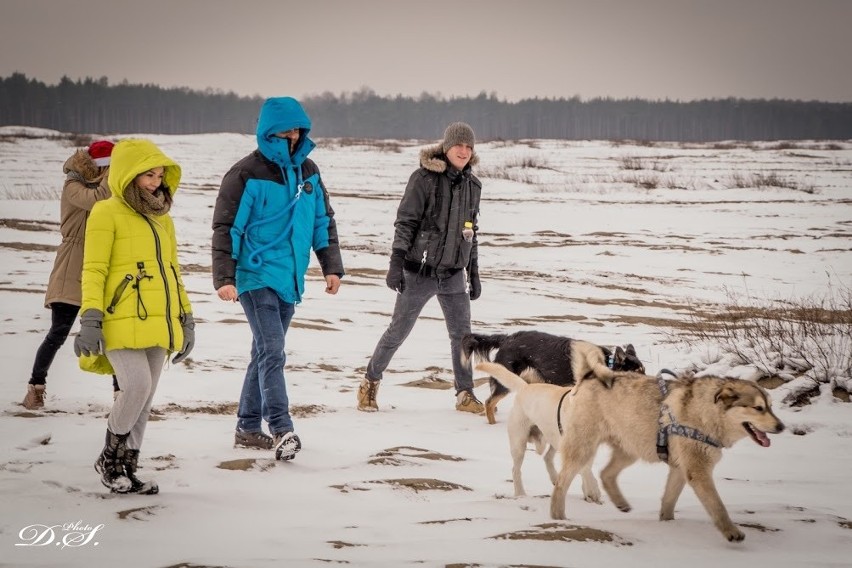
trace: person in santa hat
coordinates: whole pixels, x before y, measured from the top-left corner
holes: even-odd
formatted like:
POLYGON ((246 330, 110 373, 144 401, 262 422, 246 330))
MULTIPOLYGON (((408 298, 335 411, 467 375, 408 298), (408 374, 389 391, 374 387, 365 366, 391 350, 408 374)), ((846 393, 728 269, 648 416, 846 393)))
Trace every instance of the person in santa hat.
MULTIPOLYGON (((51 326, 36 353, 32 371, 22 405, 30 411, 42 408, 45 402, 47 374, 56 354, 67 338, 77 316, 81 303, 81 279, 85 230, 89 213, 97 201, 110 197, 111 193, 107 181, 113 142, 106 140, 96 140, 84 149, 78 149, 64 162, 63 170, 66 176, 60 202, 60 231, 62 239, 57 251, 45 298, 45 307, 51 310, 51 326)), ((117 385, 113 377, 115 390, 117 385)))

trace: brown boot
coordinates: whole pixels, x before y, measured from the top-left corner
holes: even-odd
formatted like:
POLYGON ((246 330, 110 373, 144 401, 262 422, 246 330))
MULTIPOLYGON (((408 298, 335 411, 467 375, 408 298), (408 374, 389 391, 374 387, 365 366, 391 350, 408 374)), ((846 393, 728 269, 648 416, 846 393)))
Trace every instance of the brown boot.
POLYGON ((379 381, 372 381, 365 377, 360 384, 357 396, 358 403, 357 410, 368 412, 376 412, 378 409, 376 398, 380 383, 379 381))
POLYGON ((457 394, 457 401, 455 407, 457 411, 469 412, 477 414, 482 414, 485 410, 483 403, 476 399, 472 391, 465 390, 457 394))
POLYGON ((42 384, 28 384, 27 393, 21 404, 28 410, 36 410, 44 407, 44 400, 46 392, 46 385, 42 384))

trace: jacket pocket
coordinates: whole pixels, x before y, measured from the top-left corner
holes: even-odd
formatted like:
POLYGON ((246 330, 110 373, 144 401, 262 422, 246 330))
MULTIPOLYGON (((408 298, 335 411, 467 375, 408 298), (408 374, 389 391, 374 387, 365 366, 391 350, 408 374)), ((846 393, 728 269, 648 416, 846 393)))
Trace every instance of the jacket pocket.
POLYGON ((436 267, 438 260, 438 247, 440 240, 435 233, 428 231, 420 231, 415 239, 414 243, 407 256, 407 260, 431 267, 436 267))
POLYGON ((117 305, 120 301, 129 283, 132 282, 134 277, 130 274, 126 274, 120 283, 116 287, 109 305, 106 308, 107 313, 113 314, 117 305))
POLYGON ((473 246, 472 240, 468 241, 469 240, 463 238, 460 243, 459 256, 459 267, 467 267, 469 263, 470 259, 471 253, 473 246))

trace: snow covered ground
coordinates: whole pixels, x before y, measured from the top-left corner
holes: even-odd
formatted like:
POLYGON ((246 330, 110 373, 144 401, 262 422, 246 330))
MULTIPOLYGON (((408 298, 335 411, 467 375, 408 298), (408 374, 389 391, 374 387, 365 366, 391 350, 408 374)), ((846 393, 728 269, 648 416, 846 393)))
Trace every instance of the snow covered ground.
MULTIPOLYGON (((210 222, 219 180, 232 163, 254 148, 252 135, 147 136, 183 166, 184 178, 173 208, 185 277, 197 320, 197 345, 188 363, 165 369, 142 451, 140 477, 156 477, 162 492, 155 496, 117 496, 106 493, 91 465, 101 449, 111 398, 109 379, 79 372, 69 341, 59 354, 49 376, 45 411, 27 412, 20 406, 35 351, 49 326, 50 313, 41 306, 58 236, 61 165, 74 149, 53 131, 0 128, 0 295, 4 372, 0 392, 0 566, 256 567, 275 566, 548 566, 848 566, 852 560, 852 408, 825 391, 808 406, 794 408, 781 403, 784 386, 773 391, 776 412, 789 428, 765 449, 745 439, 726 452, 713 477, 733 519, 747 533, 744 543, 725 542, 690 489, 684 490, 673 522, 656 521, 667 468, 660 464, 636 464, 622 475, 622 487, 634 510, 622 514, 605 497, 603 506, 583 502, 576 482, 568 494, 568 522, 549 519, 550 484, 540 458, 531 451, 523 469, 529 497, 513 499, 505 422, 512 400, 501 402, 497 425, 454 410, 452 390, 411 386, 410 382, 448 388, 452 381, 447 334, 436 302, 430 305, 391 365, 379 393, 380 413, 368 414, 355 410, 355 391, 373 347, 389 321, 394 296, 383 283, 397 203, 424 141, 386 141, 374 144, 322 139, 313 155, 333 198, 347 272, 339 295, 327 296, 315 263, 287 340, 287 381, 296 427, 305 447, 292 463, 275 463, 266 453, 232 448, 235 409, 252 338, 239 305, 218 301, 210 278, 210 222)), ((648 370, 697 368, 715 360, 715 372, 746 378, 752 371, 712 358, 713 345, 697 349, 677 340, 675 323, 688 319, 688 307, 726 301, 730 294, 758 298, 800 298, 852 282, 852 144, 815 142, 704 145, 545 141, 478 143, 484 189, 480 224, 482 297, 472 305, 474 331, 490 333, 537 329, 607 345, 633 343, 648 370)), ((606 463, 608 451, 599 452, 594 470, 606 463)), ((484 384, 475 392, 484 401, 489 389, 484 384)))

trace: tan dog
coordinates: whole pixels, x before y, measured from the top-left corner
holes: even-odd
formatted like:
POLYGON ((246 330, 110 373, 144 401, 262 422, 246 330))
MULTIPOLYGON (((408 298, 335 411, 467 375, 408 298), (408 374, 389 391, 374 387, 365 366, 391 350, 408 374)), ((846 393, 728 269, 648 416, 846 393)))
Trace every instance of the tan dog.
POLYGON ((740 439, 749 437, 762 447, 771 445, 766 433, 780 433, 785 425, 772 413, 770 397, 765 390, 750 381, 712 377, 692 378, 666 382, 656 378, 632 373, 623 373, 616 376, 609 389, 599 381, 583 381, 572 391, 571 412, 567 415, 560 447, 562 464, 551 500, 551 518, 565 519, 565 497, 573 477, 592 462, 600 443, 608 443, 612 448, 612 457, 599 476, 604 489, 618 509, 626 512, 631 508, 618 487, 617 477, 622 470, 640 459, 649 462, 668 461, 669 471, 659 516, 660 520, 673 520, 676 503, 686 483, 690 484, 715 525, 728 541, 741 541, 745 536, 731 520, 716 488, 712 475, 713 469, 722 456, 722 448, 729 448, 740 439))
MULTIPOLYGON (((510 451, 513 461, 512 473, 515 497, 526 495, 522 481, 521 470, 528 442, 534 443, 538 454, 542 454, 551 482, 555 484, 557 480, 557 473, 554 464, 554 457, 561 437, 560 424, 566 423, 567 415, 570 410, 570 392, 573 388, 541 383, 529 384, 522 378, 512 373, 505 375, 506 368, 500 364, 482 361, 476 368, 493 376, 505 387, 516 395, 507 423, 510 451)), ((601 491, 589 465, 581 470, 582 486, 585 501, 601 503, 601 491)))

